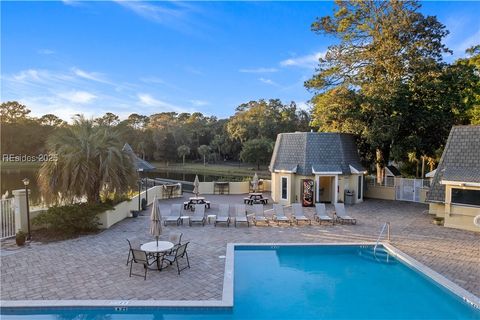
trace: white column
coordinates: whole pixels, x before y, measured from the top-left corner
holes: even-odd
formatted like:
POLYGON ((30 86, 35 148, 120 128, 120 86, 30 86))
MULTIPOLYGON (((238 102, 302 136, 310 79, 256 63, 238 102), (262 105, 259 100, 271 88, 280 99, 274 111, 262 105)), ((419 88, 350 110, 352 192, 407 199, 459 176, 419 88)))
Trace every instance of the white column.
POLYGON ((315 192, 316 190, 315 194, 316 202, 320 202, 320 180, 319 182, 320 177, 316 175, 315 176, 314 182, 315 184, 315 192))
POLYGON ((334 185, 334 202, 332 203, 337 203, 338 201, 338 175, 335 175, 334 180, 335 180, 334 185))
POLYGON ((16 233, 20 229, 26 233, 28 229, 27 211, 26 198, 26 194, 25 189, 21 189, 17 190, 13 190, 12 193, 14 197, 15 222, 15 229, 16 233))

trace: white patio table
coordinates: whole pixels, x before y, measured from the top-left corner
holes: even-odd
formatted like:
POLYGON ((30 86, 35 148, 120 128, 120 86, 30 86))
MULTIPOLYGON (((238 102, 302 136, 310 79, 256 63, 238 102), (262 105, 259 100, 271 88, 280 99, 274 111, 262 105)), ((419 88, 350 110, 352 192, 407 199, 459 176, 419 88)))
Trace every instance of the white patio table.
POLYGON ((157 266, 158 270, 162 271, 162 261, 160 258, 162 253, 166 252, 170 250, 174 247, 174 243, 167 241, 158 241, 158 245, 156 241, 151 241, 140 246, 141 250, 146 251, 144 252, 156 254, 157 262, 157 266))

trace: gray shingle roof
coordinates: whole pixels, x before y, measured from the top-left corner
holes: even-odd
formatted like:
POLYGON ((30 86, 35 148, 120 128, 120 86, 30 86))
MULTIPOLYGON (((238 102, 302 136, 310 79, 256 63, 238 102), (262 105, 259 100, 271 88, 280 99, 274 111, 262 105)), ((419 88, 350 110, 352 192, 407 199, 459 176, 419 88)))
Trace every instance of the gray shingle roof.
POLYGON ((281 170, 292 171, 292 168, 297 168, 296 173, 302 175, 312 175, 312 169, 316 172, 341 172, 345 175, 352 174, 350 166, 359 171, 365 171, 360 162, 357 149, 353 135, 341 133, 296 132, 294 133, 284 133, 278 134, 270 165, 270 171, 281 170))
POLYGON ((128 143, 125 143, 124 148, 123 146, 122 151, 128 153, 133 159, 137 170, 146 171, 150 171, 156 169, 155 167, 148 162, 140 158, 136 155, 131 147, 128 143))
POLYGON ((427 197, 427 201, 432 202, 444 202, 445 198, 445 186, 441 184, 441 180, 451 181, 480 183, 480 126, 454 126, 450 133, 443 153, 434 177, 427 197))

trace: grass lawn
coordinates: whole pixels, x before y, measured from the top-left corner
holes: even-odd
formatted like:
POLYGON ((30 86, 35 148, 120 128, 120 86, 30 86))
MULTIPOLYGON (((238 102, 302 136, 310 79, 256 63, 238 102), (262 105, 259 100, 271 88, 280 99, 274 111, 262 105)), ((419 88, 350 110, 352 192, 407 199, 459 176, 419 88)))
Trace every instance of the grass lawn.
POLYGON ((173 172, 180 172, 193 173, 200 172, 204 174, 221 175, 238 175, 247 176, 251 175, 253 176, 256 171, 260 178, 270 178, 270 173, 266 167, 261 165, 260 170, 256 170, 256 165, 249 165, 234 163, 208 164, 205 166, 201 163, 185 163, 185 166, 181 163, 169 163, 168 166, 163 162, 151 162, 155 167, 161 170, 167 170, 173 172))

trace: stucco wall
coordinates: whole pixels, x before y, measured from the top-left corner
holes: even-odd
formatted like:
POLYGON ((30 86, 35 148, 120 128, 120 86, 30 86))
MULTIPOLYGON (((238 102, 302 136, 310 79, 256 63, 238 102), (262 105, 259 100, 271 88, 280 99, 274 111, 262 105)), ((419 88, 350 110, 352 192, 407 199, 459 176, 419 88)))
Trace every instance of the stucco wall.
MULTIPOLYGON (((242 182, 229 182, 229 194, 242 194, 249 193, 249 187, 250 181, 244 181, 242 182)), ((200 194, 214 194, 214 182, 200 182, 199 186, 199 190, 200 194)), ((272 184, 270 180, 262 180, 263 182, 262 187, 263 185, 263 191, 267 192, 271 191, 271 186, 272 184)))
POLYGON ((364 197, 367 198, 379 199, 388 200, 394 200, 396 199, 395 192, 395 188, 393 187, 381 187, 371 186, 369 185, 365 191, 364 193, 364 197))
MULTIPOLYGON (((116 223, 126 218, 131 216, 130 211, 134 210, 138 210, 138 204, 139 202, 138 195, 133 197, 130 201, 125 201, 121 203, 117 204, 113 210, 109 210, 98 215, 99 220, 100 224, 99 228, 104 229, 109 228, 116 223)), ((148 189, 148 206, 152 203, 156 195, 157 199, 162 199, 163 195, 163 186, 156 186, 148 189)), ((181 185, 172 196, 176 197, 181 196, 182 191, 181 192, 181 185)), ((145 190, 140 194, 141 198, 145 198, 145 190)))

